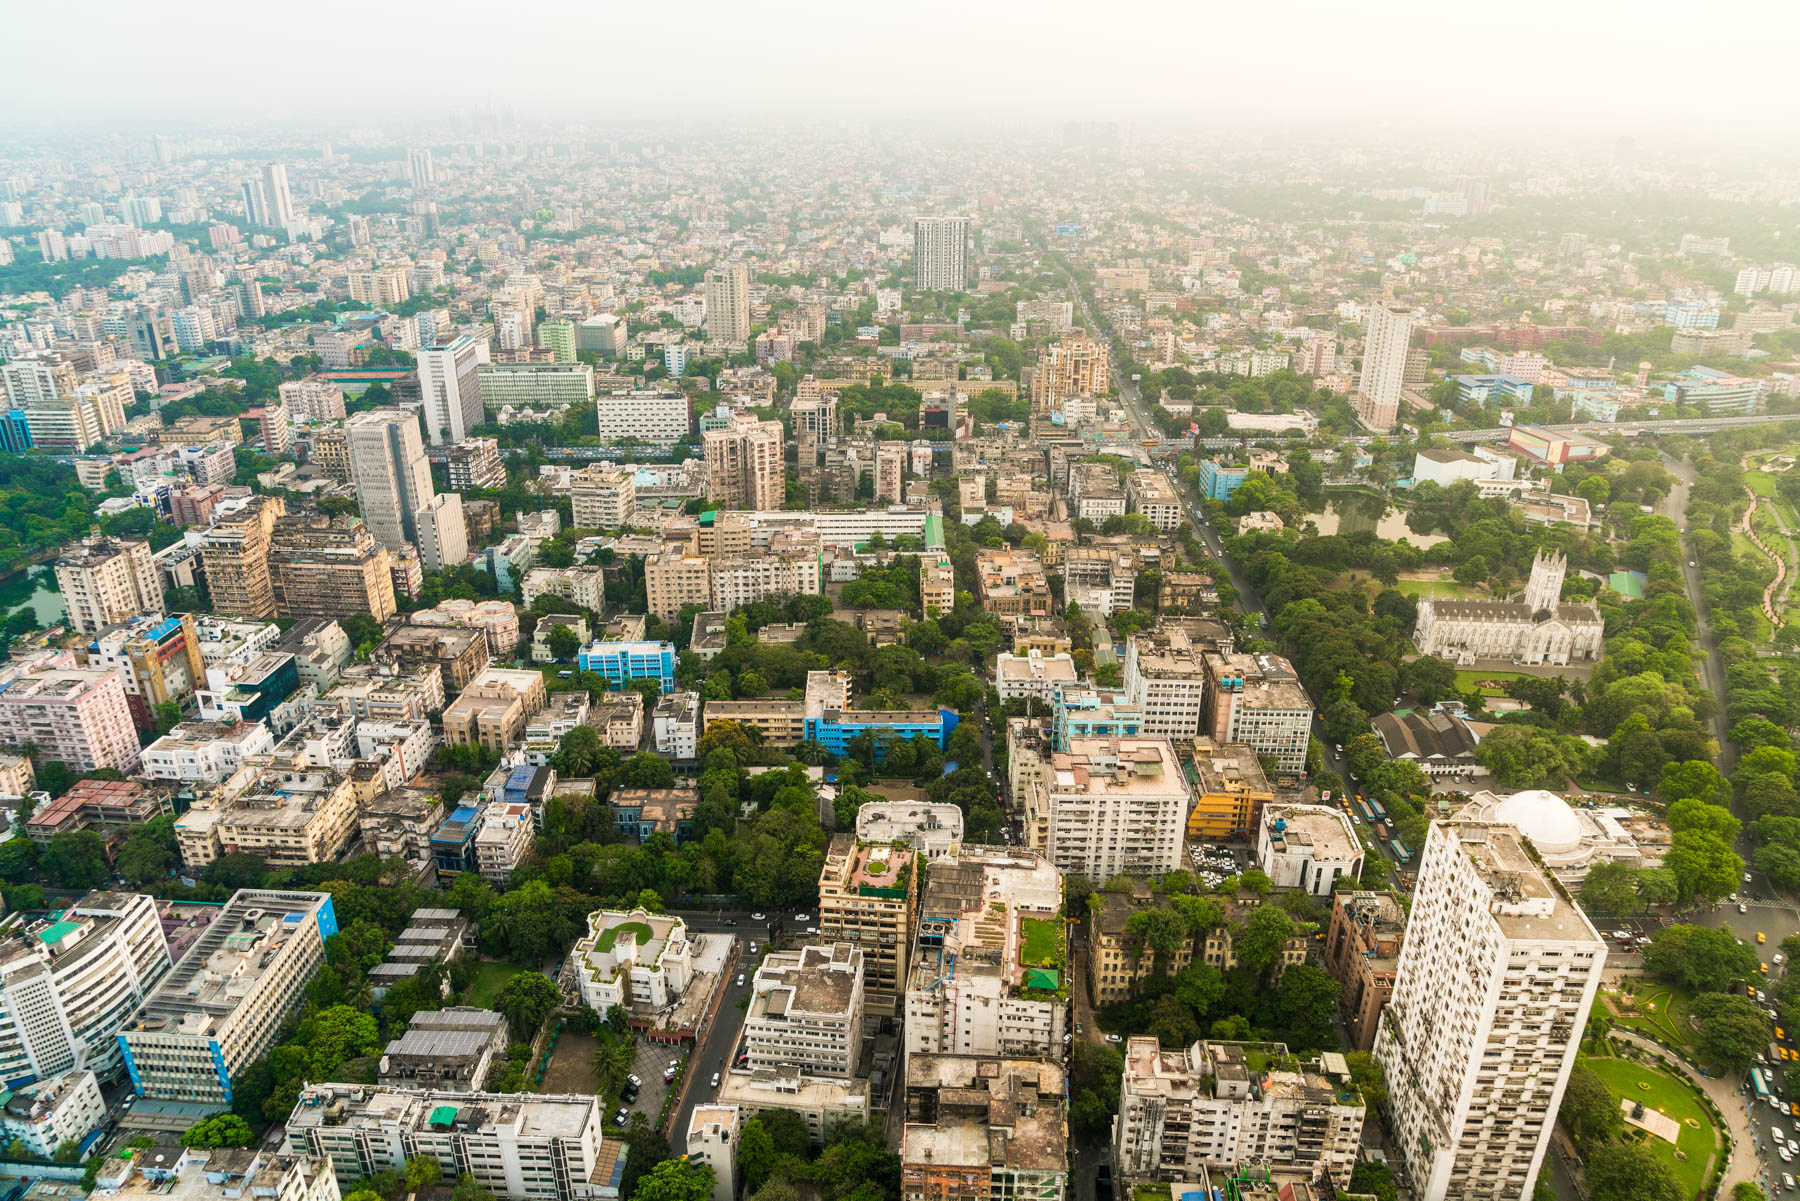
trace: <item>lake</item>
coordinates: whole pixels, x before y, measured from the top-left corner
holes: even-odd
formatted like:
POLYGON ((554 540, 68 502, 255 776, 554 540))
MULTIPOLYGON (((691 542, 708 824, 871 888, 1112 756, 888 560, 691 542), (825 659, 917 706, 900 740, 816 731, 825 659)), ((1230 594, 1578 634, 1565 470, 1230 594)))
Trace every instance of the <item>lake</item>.
POLYGON ((64 621, 66 615, 66 608, 55 583, 53 567, 41 565, 0 577, 0 617, 10 616, 24 608, 31 608, 42 628, 64 621))
POLYGON ((1327 512, 1310 516, 1320 535, 1372 532, 1385 540, 1405 540, 1422 550, 1448 540, 1439 534, 1421 535, 1413 532, 1406 525, 1404 510, 1390 506, 1381 498, 1359 493, 1354 495, 1335 498, 1328 502, 1327 512))

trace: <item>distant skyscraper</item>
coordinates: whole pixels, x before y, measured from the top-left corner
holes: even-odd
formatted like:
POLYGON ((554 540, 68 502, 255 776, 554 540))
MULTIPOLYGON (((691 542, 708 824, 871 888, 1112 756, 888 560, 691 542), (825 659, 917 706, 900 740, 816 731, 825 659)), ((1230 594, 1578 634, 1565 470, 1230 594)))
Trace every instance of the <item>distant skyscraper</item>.
POLYGON ((284 165, 279 163, 269 163, 263 169, 263 186, 267 201, 269 219, 265 224, 281 229, 290 235, 295 225, 296 212, 284 165))
POLYGON ((253 226, 267 227, 271 224, 269 203, 266 189, 261 178, 250 178, 243 181, 242 188, 247 221, 253 226))
POLYGON ((759 420, 749 413, 735 414, 729 427, 705 431, 704 443, 708 472, 708 496, 718 507, 756 510, 778 509, 785 498, 784 434, 779 422, 759 420))
POLYGON ((971 224, 970 219, 961 217, 916 218, 914 226, 914 255, 917 288, 928 291, 963 291, 967 282, 967 247, 971 224))
POLYGON ((1530 842, 1563 837, 1565 824, 1575 826, 1562 799, 1543 792, 1518 794, 1500 808, 1520 825, 1455 819, 1433 823, 1425 839, 1412 911, 1389 1005, 1377 1034, 1374 1053, 1385 1067, 1395 1138, 1422 1201, 1474 1198, 1513 1201, 1527 1197, 1540 1170, 1606 960, 1606 945, 1560 884, 1549 878, 1530 842))
POLYGON ((412 187, 416 189, 424 189, 436 183, 432 154, 428 148, 414 148, 409 151, 408 160, 408 173, 412 187))
POLYGON ((1367 309, 1367 331, 1357 397, 1355 403, 1357 416, 1371 431, 1384 432, 1392 429, 1397 420, 1399 400, 1403 385, 1413 314, 1405 309, 1392 309, 1377 302, 1367 309))
POLYGON ((174 161, 174 150, 172 140, 165 135, 154 135, 153 142, 153 148, 154 156, 157 162, 166 164, 174 161))
POLYGON ((432 503, 435 492, 416 414, 403 409, 383 408, 354 414, 347 420, 345 428, 351 471, 361 515, 376 539, 395 552, 418 541, 417 514, 432 503))
POLYGON ((749 281, 747 265, 742 262, 731 262, 708 270, 705 275, 706 330, 709 340, 742 344, 748 340, 750 325, 749 281))
POLYGON ((463 334, 447 344, 431 346, 418 352, 417 365, 429 441, 435 445, 461 441, 468 436, 468 430, 483 420, 483 410, 477 368, 489 360, 488 343, 463 334))

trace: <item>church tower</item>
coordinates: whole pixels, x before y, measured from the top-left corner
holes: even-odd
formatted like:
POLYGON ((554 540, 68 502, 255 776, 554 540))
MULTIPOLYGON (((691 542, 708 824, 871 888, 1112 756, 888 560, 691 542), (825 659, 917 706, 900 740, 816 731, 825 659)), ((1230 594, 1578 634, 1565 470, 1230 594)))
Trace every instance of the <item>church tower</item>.
POLYGON ((1567 568, 1566 556, 1560 552, 1552 555, 1540 550, 1535 558, 1525 593, 1525 603, 1532 614, 1547 611, 1554 613, 1560 601, 1560 595, 1567 568))

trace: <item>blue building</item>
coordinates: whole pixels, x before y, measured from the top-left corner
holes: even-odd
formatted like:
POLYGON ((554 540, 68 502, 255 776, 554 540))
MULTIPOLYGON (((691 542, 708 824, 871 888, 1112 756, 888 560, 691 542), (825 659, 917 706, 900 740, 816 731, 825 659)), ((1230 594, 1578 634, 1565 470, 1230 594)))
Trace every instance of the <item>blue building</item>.
POLYGON ((623 687, 634 679, 656 680, 664 694, 675 691, 676 652, 670 642, 631 641, 627 642, 594 642, 583 648, 578 655, 578 670, 596 672, 616 687, 623 687))
POLYGON ((1142 707, 1130 701, 1125 692, 1098 689, 1081 684, 1058 689, 1053 701, 1053 748, 1057 751, 1068 751, 1070 738, 1113 738, 1138 736, 1143 730, 1142 707))
POLYGON ((475 839, 480 827, 479 808, 464 805, 457 808, 431 837, 431 849, 435 866, 440 873, 451 874, 476 870, 475 839))
POLYGON ((0 419, 0 452, 13 453, 23 453, 32 448, 33 444, 27 422, 25 410, 14 409, 7 412, 0 419))
POLYGON ((1250 471, 1250 467, 1225 465, 1211 459, 1203 459, 1198 463, 1199 473, 1198 489, 1202 497, 1226 502, 1247 477, 1250 471))
POLYGON ((834 755, 845 757, 852 740, 867 731, 875 736, 877 762, 886 757, 885 744, 891 741, 903 741, 918 736, 925 737, 942 750, 959 722, 959 716, 952 710, 873 710, 829 709, 818 715, 808 714, 805 720, 805 738, 819 743, 834 755))
POLYGON ((300 682, 296 657, 293 653, 269 651, 261 654, 244 666, 225 692, 203 689, 197 691, 203 717, 215 711, 226 711, 242 722, 264 721, 279 706, 297 691, 300 682))
POLYGON ((1493 401, 1530 405, 1535 386, 1520 378, 1508 374, 1456 375, 1458 402, 1486 407, 1493 401))
POLYGON ((1665 398, 1675 402, 1704 408, 1709 415, 1733 414, 1746 415, 1756 413, 1760 408, 1761 386, 1758 380, 1736 376, 1716 369, 1696 365, 1685 369, 1663 387, 1665 398))

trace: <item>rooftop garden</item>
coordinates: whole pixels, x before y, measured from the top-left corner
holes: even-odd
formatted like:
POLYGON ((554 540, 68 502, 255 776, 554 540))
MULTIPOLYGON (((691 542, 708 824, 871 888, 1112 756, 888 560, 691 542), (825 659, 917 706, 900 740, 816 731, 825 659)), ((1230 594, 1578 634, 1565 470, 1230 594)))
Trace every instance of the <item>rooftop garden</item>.
POLYGON ((632 936, 638 945, 646 944, 653 936, 653 932, 648 924, 640 922, 625 922, 602 930, 597 936, 595 944, 596 950, 602 953, 610 953, 620 936, 632 936))

